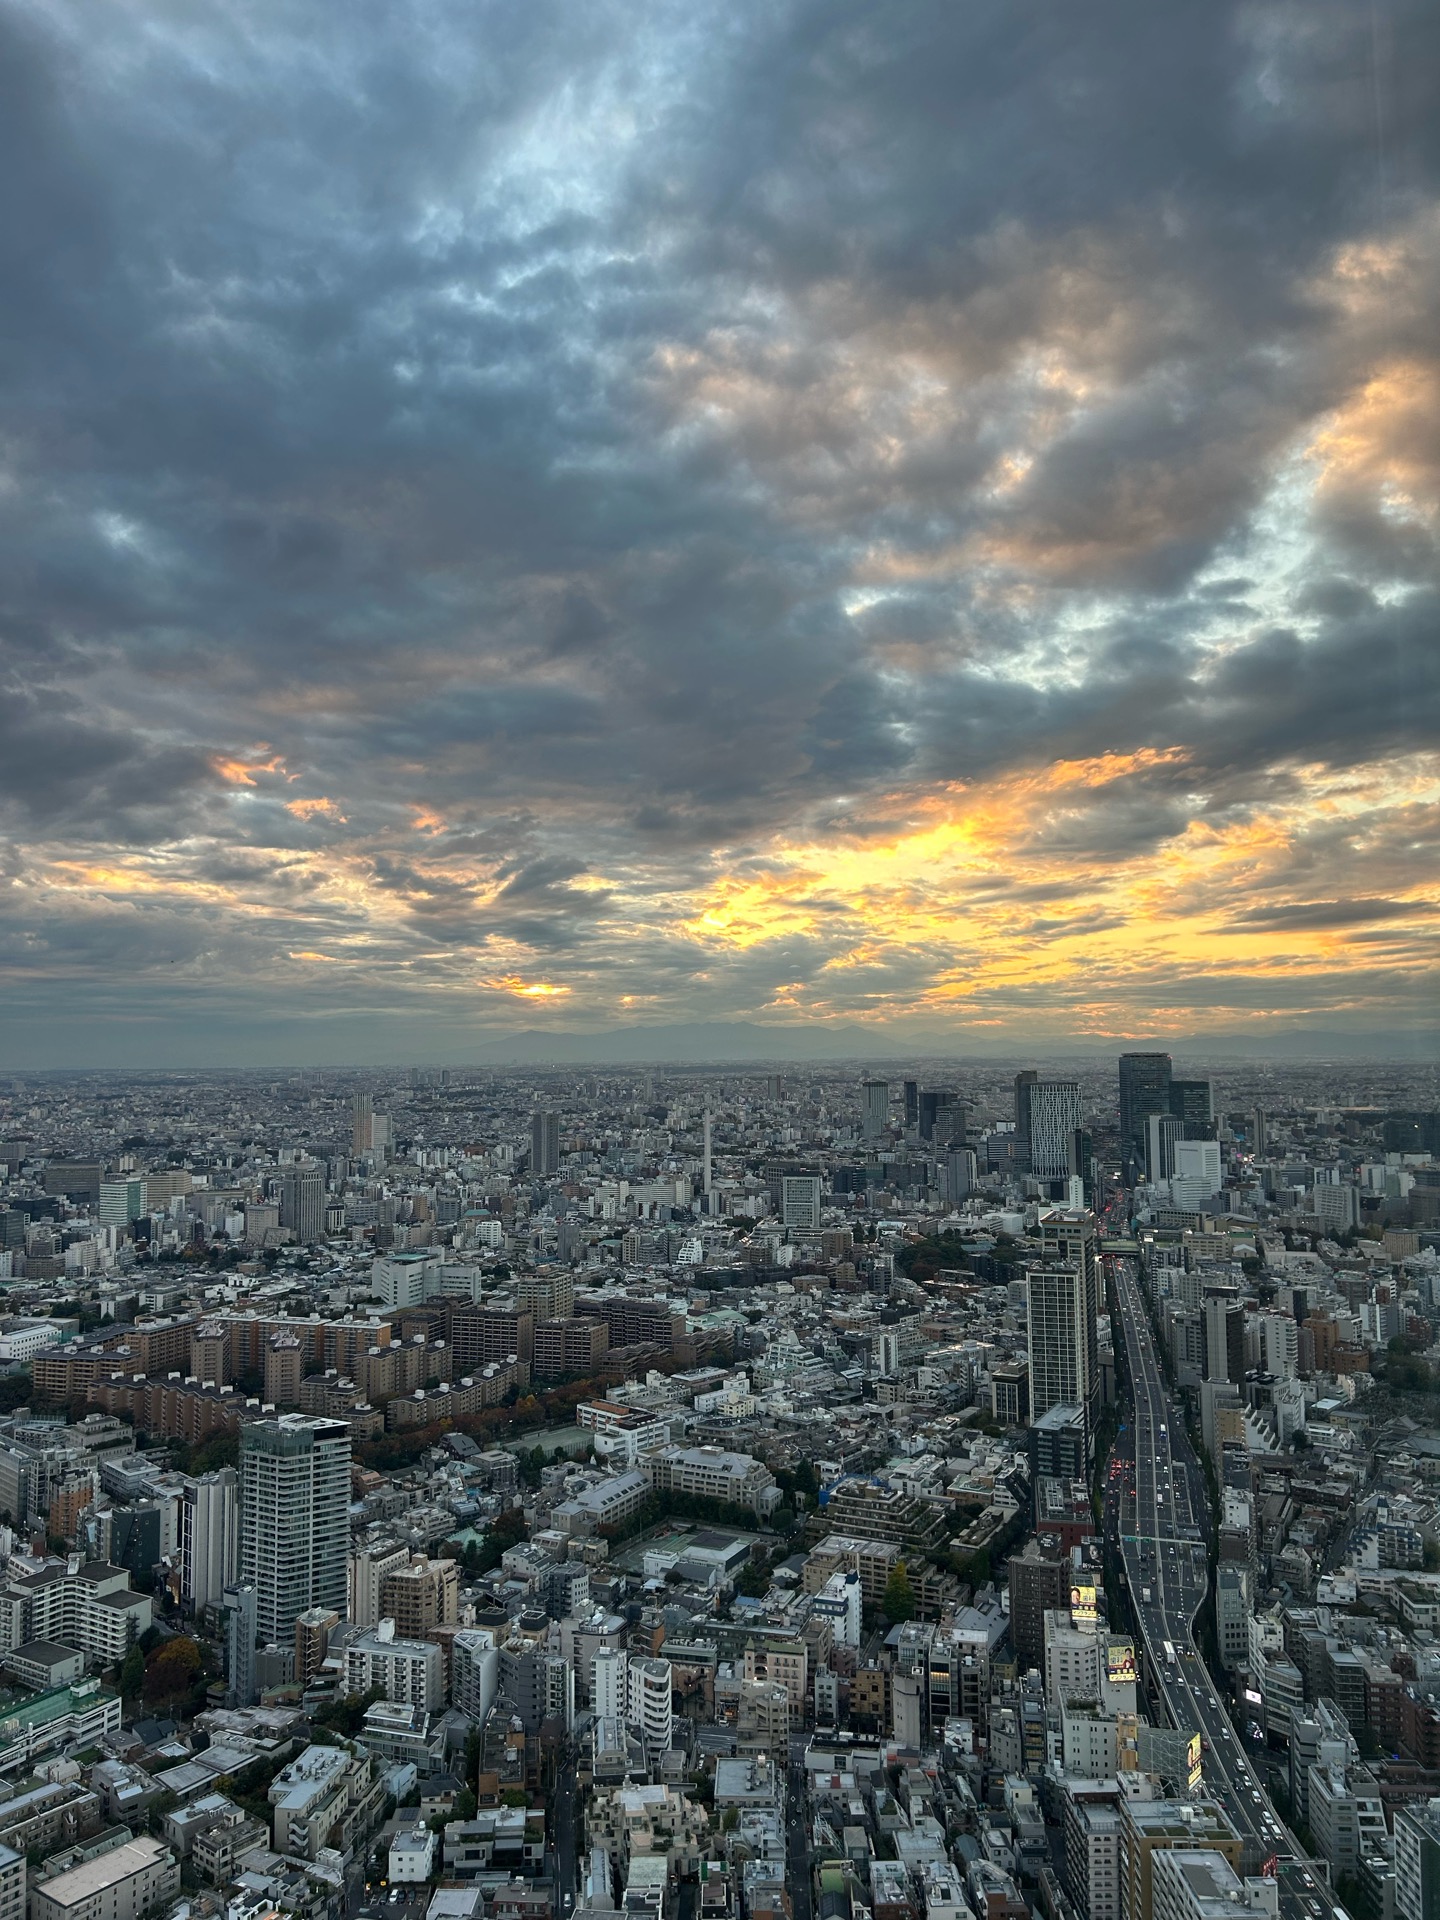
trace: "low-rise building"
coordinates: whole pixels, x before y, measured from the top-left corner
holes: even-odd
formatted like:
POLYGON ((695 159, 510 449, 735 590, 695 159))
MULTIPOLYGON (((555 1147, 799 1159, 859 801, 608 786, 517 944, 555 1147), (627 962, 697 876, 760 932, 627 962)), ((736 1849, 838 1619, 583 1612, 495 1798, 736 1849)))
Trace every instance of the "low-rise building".
POLYGON ((392 1838, 388 1851, 388 1877, 394 1885, 422 1883, 428 1880, 434 1866, 440 1838, 423 1821, 413 1827, 399 1829, 392 1838))
POLYGON ((82 1862, 33 1887, 30 1894, 30 1920, 137 1920, 177 1893, 180 1875, 179 1864, 168 1848, 150 1836, 141 1836, 82 1862))

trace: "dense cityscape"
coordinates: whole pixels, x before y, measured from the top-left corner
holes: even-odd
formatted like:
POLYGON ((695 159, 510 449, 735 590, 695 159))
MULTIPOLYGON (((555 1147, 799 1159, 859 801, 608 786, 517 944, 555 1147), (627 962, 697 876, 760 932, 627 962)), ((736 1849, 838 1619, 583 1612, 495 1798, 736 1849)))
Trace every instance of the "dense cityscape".
POLYGON ((1440 1089, 1427 1068, 1195 1064, 1141 1051, 1102 1063, 569 1070, 29 1075, 0 1081, 0 1407, 0 1899, 36 1920, 424 1914, 440 1920, 1238 1920, 1434 1920, 1440 1882, 1440 1089))

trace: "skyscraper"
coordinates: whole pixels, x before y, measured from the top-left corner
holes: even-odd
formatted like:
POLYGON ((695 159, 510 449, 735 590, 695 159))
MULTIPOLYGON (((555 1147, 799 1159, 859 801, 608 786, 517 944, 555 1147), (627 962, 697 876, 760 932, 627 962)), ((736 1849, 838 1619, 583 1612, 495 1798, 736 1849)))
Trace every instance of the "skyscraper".
POLYGON ((919 1089, 917 1081, 908 1079, 903 1082, 904 1110, 905 1126, 907 1130, 916 1129, 919 1121, 919 1089))
POLYGON ((1069 1258, 1046 1259, 1027 1266, 1027 1334, 1032 1421, 1057 1404, 1083 1408, 1091 1436, 1098 1411, 1099 1375, 1097 1322, 1099 1303, 1096 1264, 1083 1247, 1076 1247, 1069 1258))
POLYGON ((357 1157, 368 1155, 373 1149, 373 1103, 370 1093, 357 1092, 352 1099, 352 1150, 357 1157))
POLYGON ((559 1170, 560 1158, 559 1116, 554 1112, 538 1110, 532 1114, 530 1172, 534 1175, 551 1175, 559 1170))
POLYGON ((1128 1152, 1139 1158, 1145 1147, 1145 1121, 1148 1114, 1169 1111, 1169 1090, 1172 1074, 1171 1058, 1166 1052, 1136 1053, 1125 1053, 1119 1057, 1119 1127, 1122 1153, 1128 1152))
POLYGON ((1146 1116, 1145 1163, 1147 1177, 1152 1184, 1171 1178, 1175 1172, 1174 1151, 1176 1143, 1184 1138, 1184 1123, 1169 1112, 1157 1112, 1146 1116))
POLYGON ((293 1413, 243 1426, 240 1444, 240 1578, 255 1587, 257 1629, 265 1641, 292 1642, 296 1616, 313 1606, 345 1608, 350 1487, 351 1432, 347 1423, 293 1413))
POLYGON ((303 1246, 323 1239, 325 1227, 325 1171, 316 1163, 303 1163, 282 1170, 280 1177, 280 1225, 293 1231, 297 1242, 303 1246))
POLYGON ((1016 1132, 1031 1173, 1042 1180, 1063 1179, 1073 1170, 1073 1136, 1082 1121, 1082 1106, 1079 1081, 1044 1077, 1034 1070, 1025 1070, 1015 1076, 1016 1132))
POLYGON ((1172 1079, 1169 1088, 1169 1112, 1184 1123, 1186 1137, 1190 1139, 1207 1138, 1214 1134, 1214 1123, 1212 1084, 1209 1080, 1172 1079))
POLYGON ((1207 1294, 1203 1302, 1205 1333, 1205 1378, 1209 1381, 1226 1381, 1243 1386, 1245 1377, 1245 1310, 1243 1304, 1230 1295, 1218 1293, 1207 1294))
POLYGON ((1031 1118, 1031 1097, 1032 1091, 1039 1078, 1038 1070, 1023 1070, 1014 1077, 1014 1106, 1015 1128, 1017 1139, 1021 1144, 1024 1157, 1028 1159, 1031 1118))
MULTIPOLYGON (((1077 1396, 1072 1403, 1084 1409, 1088 1436, 1092 1440, 1100 1409, 1100 1377, 1097 1323, 1105 1301, 1095 1216, 1087 1209, 1060 1208, 1041 1215, 1039 1226, 1043 1261, 1073 1268, 1077 1277, 1077 1311, 1080 1317, 1079 1362, 1076 1372, 1077 1396)), ((1060 1377, 1051 1377, 1055 1389, 1068 1383, 1068 1370, 1060 1377)), ((1031 1419, 1046 1409, 1035 1407, 1032 1387, 1031 1419)))
POLYGON ((885 1132, 889 1124, 889 1083, 882 1080, 870 1079, 862 1082, 862 1123, 865 1137, 874 1138, 885 1132))
POLYGON ((928 1140, 933 1137, 936 1113, 939 1109, 950 1104, 954 1097, 950 1090, 942 1089, 922 1089, 918 1089, 918 1122, 920 1138, 928 1140))

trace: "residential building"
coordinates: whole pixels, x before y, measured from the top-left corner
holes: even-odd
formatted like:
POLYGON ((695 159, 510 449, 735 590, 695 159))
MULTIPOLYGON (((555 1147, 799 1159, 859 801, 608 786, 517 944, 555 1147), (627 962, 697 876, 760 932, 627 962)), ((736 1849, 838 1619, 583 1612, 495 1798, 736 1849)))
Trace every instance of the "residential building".
POLYGON ((225 1588, 235 1580, 238 1569, 239 1539, 239 1482, 236 1470, 227 1467, 183 1482, 179 1514, 182 1597, 195 1612, 220 1604, 225 1588))
POLYGON ((437 1711, 445 1704, 441 1647, 434 1641, 406 1641, 396 1638, 393 1620, 383 1619, 376 1628, 357 1635, 345 1648, 346 1693, 357 1696, 379 1688, 384 1698, 393 1703, 421 1706, 429 1711, 437 1711))
POLYGON ((346 1423, 297 1414, 285 1414, 243 1426, 240 1441, 240 1575, 256 1589, 257 1625, 262 1641, 292 1642, 296 1616, 313 1606, 344 1608, 346 1597, 351 1455, 350 1429, 346 1423))

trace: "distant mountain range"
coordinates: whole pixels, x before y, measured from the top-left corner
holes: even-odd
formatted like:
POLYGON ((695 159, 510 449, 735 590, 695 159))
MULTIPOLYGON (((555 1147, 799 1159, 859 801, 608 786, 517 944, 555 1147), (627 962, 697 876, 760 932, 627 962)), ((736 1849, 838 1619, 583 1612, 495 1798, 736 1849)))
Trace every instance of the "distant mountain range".
POLYGON ((1412 1063, 1440 1060, 1440 1028, 1368 1033, 1308 1027, 1264 1034, 1218 1033, 1099 1042, 1054 1039, 1029 1046, 999 1036, 848 1025, 828 1027, 731 1022, 662 1025, 587 1032, 527 1030, 463 1051, 467 1058, 496 1065, 602 1065, 770 1063, 824 1061, 884 1062, 932 1057, 962 1059, 1090 1059, 1112 1057, 1129 1048, 1159 1047, 1190 1058, 1285 1061, 1384 1060, 1412 1063))

